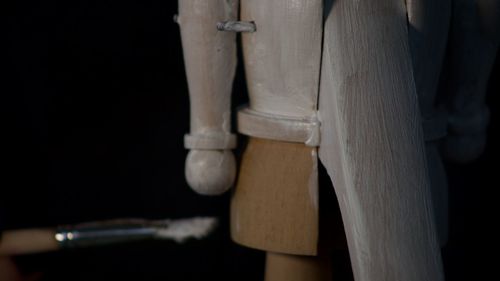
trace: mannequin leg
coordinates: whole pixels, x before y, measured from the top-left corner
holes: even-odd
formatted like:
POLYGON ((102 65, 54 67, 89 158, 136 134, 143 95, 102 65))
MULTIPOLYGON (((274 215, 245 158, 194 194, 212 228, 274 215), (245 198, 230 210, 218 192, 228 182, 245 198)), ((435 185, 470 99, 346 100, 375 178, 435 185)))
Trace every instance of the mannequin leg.
POLYGON ((331 260, 329 258, 316 256, 305 256, 284 254, 269 252, 267 252, 266 259, 265 281, 328 281, 332 280, 331 260))

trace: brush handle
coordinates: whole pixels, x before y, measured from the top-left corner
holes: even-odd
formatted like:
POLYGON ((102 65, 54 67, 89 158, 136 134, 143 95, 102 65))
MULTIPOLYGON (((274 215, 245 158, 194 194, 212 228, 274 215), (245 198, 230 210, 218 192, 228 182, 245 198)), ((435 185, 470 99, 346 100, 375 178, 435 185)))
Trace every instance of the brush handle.
POLYGON ((59 247, 57 242, 54 238, 56 231, 52 228, 45 228, 43 229, 32 229, 8 230, 3 232, 0 241, 0 256, 5 255, 19 255, 37 253, 57 250, 59 247))

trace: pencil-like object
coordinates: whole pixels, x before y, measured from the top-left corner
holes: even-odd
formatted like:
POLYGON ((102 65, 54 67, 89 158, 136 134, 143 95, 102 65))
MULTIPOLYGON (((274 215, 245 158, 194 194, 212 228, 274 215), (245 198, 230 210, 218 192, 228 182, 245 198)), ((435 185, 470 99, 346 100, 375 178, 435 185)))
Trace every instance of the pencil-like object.
POLYGON ((0 255, 17 255, 44 252, 62 249, 88 247, 151 239, 171 240, 178 243, 182 243, 189 239, 200 239, 208 235, 215 227, 218 219, 210 217, 195 217, 186 219, 150 221, 143 219, 122 219, 107 221, 87 223, 57 227, 57 228, 34 229, 10 230, 4 232, 0 241, 0 255))

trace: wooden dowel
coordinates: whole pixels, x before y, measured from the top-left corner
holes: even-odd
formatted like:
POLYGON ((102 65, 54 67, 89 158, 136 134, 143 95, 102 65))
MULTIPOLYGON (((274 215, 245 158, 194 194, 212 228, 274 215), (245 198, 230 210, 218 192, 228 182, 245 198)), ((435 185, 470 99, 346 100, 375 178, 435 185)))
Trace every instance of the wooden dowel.
POLYGON ((265 281, 332 281, 331 259, 325 257, 307 256, 292 255, 267 252, 266 259, 265 281))
POLYGON ((17 255, 30 254, 51 251, 59 249, 59 246, 55 238, 56 230, 49 228, 45 228, 41 229, 34 229, 12 230, 3 231, 0 243, 0 255, 17 255))

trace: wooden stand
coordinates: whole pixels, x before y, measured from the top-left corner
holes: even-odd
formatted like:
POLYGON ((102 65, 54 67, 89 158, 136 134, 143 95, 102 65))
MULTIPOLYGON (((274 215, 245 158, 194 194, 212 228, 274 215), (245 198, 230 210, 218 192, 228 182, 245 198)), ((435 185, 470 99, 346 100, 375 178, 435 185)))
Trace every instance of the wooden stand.
POLYGON ((331 261, 328 257, 318 257, 291 255, 268 252, 266 256, 266 266, 265 281, 332 281, 331 261))

